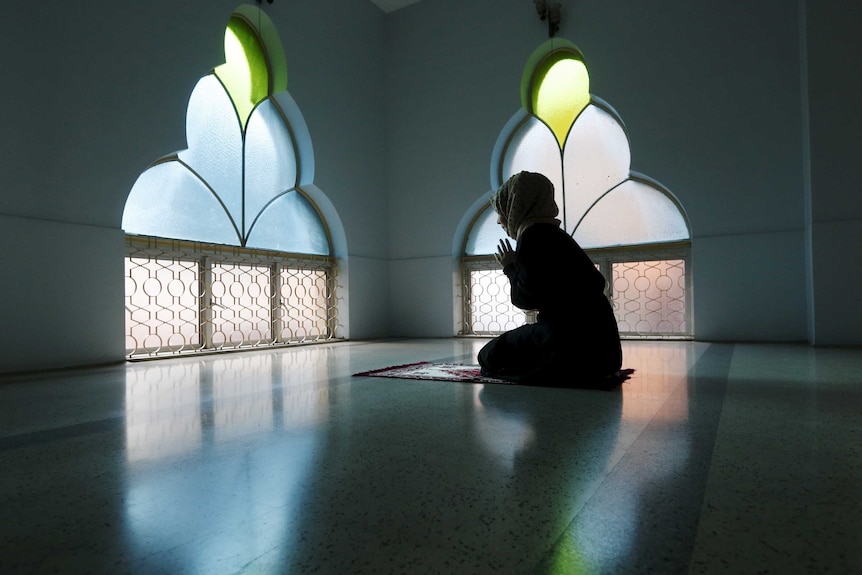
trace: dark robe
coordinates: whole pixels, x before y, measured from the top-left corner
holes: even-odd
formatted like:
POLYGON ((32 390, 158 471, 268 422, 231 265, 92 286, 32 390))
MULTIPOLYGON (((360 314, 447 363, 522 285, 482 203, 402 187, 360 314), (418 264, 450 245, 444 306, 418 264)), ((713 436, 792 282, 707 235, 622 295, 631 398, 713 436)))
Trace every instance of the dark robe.
POLYGON ((622 356, 618 329, 611 305, 604 293, 605 279, 574 239, 556 225, 539 223, 530 226, 522 233, 517 244, 515 262, 504 269, 511 285, 511 301, 520 309, 538 311, 537 323, 525 325, 501 335, 485 345, 479 353, 478 360, 484 375, 524 384, 563 387, 614 387, 611 376, 621 369, 622 356))

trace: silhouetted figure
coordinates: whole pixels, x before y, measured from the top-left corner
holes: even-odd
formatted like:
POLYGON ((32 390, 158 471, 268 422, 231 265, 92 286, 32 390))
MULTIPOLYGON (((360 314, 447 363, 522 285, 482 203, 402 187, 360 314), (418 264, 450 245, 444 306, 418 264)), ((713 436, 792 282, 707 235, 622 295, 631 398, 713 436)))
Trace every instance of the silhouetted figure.
POLYGON ((511 177, 491 199, 498 215, 498 222, 518 245, 514 251, 508 239, 501 240, 496 256, 510 282, 512 303, 522 310, 538 310, 537 323, 525 325, 500 335, 482 348, 477 357, 484 375, 523 384, 562 387, 611 388, 625 380, 629 372, 620 372, 622 356, 618 329, 612 308, 604 292, 606 280, 575 240, 560 228, 552 183, 542 173, 522 172, 511 177))

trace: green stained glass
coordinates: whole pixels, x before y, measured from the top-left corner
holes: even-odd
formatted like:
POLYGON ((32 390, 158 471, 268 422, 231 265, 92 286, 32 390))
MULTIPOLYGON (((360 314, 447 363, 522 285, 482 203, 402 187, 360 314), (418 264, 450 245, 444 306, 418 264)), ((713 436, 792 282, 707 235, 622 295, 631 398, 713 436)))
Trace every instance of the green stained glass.
POLYGON ((523 108, 540 119, 548 126, 555 137, 560 150, 564 148, 567 136, 572 125, 591 100, 588 73, 583 55, 577 47, 569 41, 557 38, 551 38, 536 49, 531 55, 524 70, 521 82, 521 99, 523 108))
POLYGON ((225 35, 225 63, 215 69, 215 73, 224 84, 234 104, 243 129, 254 107, 270 94, 270 81, 266 50, 254 28, 247 23, 244 18, 236 15, 230 19, 225 35))
POLYGON ((259 39, 265 51, 268 64, 270 95, 281 93, 287 90, 287 68, 284 50, 277 31, 271 19, 258 7, 248 4, 243 4, 236 8, 233 18, 245 18, 245 23, 250 23, 257 33, 259 39))
POLYGON ((533 113, 547 124, 553 132, 561 149, 564 147, 568 132, 582 110, 590 103, 589 78, 585 64, 580 60, 573 57, 562 57, 545 66, 540 66, 537 72, 542 75, 534 78, 532 99, 533 113))

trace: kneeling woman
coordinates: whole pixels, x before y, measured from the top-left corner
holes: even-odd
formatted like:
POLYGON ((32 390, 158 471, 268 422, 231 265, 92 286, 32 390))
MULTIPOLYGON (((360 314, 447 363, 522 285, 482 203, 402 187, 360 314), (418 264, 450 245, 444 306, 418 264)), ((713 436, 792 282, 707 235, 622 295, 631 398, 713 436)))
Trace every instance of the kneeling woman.
POLYGON ((515 251, 508 240, 501 240, 496 256, 510 282, 512 303, 520 309, 538 311, 537 323, 525 325, 501 335, 485 345, 479 353, 478 360, 484 375, 523 384, 562 387, 608 388, 619 384, 618 372, 622 361, 619 334, 611 305, 604 293, 605 279, 574 239, 560 228, 552 183, 541 173, 522 172, 511 177, 491 199, 498 215, 498 221, 512 239, 518 240, 515 251))

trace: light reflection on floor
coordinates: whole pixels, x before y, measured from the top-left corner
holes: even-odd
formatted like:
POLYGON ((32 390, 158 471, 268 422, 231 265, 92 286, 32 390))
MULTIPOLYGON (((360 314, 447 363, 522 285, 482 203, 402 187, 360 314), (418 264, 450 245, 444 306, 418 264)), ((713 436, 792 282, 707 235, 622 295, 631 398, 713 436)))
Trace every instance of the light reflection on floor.
POLYGON ((833 565, 837 572, 859 571, 862 559, 855 545, 862 513, 856 497, 862 490, 862 455, 858 451, 861 351, 815 349, 802 346, 709 344, 688 342, 625 342, 625 366, 637 370, 631 380, 614 392, 390 380, 350 376, 374 368, 425 360, 472 362, 483 340, 438 339, 347 343, 137 363, 109 368, 5 378, 0 385, 0 498, 5 519, 0 525, 0 572, 211 573, 557 573, 724 572, 728 566, 808 573, 812 565, 833 565), (786 493, 809 502, 805 507, 786 506, 786 493))
POLYGON ((316 425, 327 418, 329 399, 329 387, 314 382, 327 382, 330 378, 325 354, 310 347, 305 347, 292 354, 288 363, 281 355, 238 353, 216 358, 139 363, 130 365, 126 375, 126 396, 125 400, 127 456, 130 461, 177 456, 201 448, 203 440, 203 429, 210 429, 213 443, 225 443, 259 433, 302 428, 316 425))

